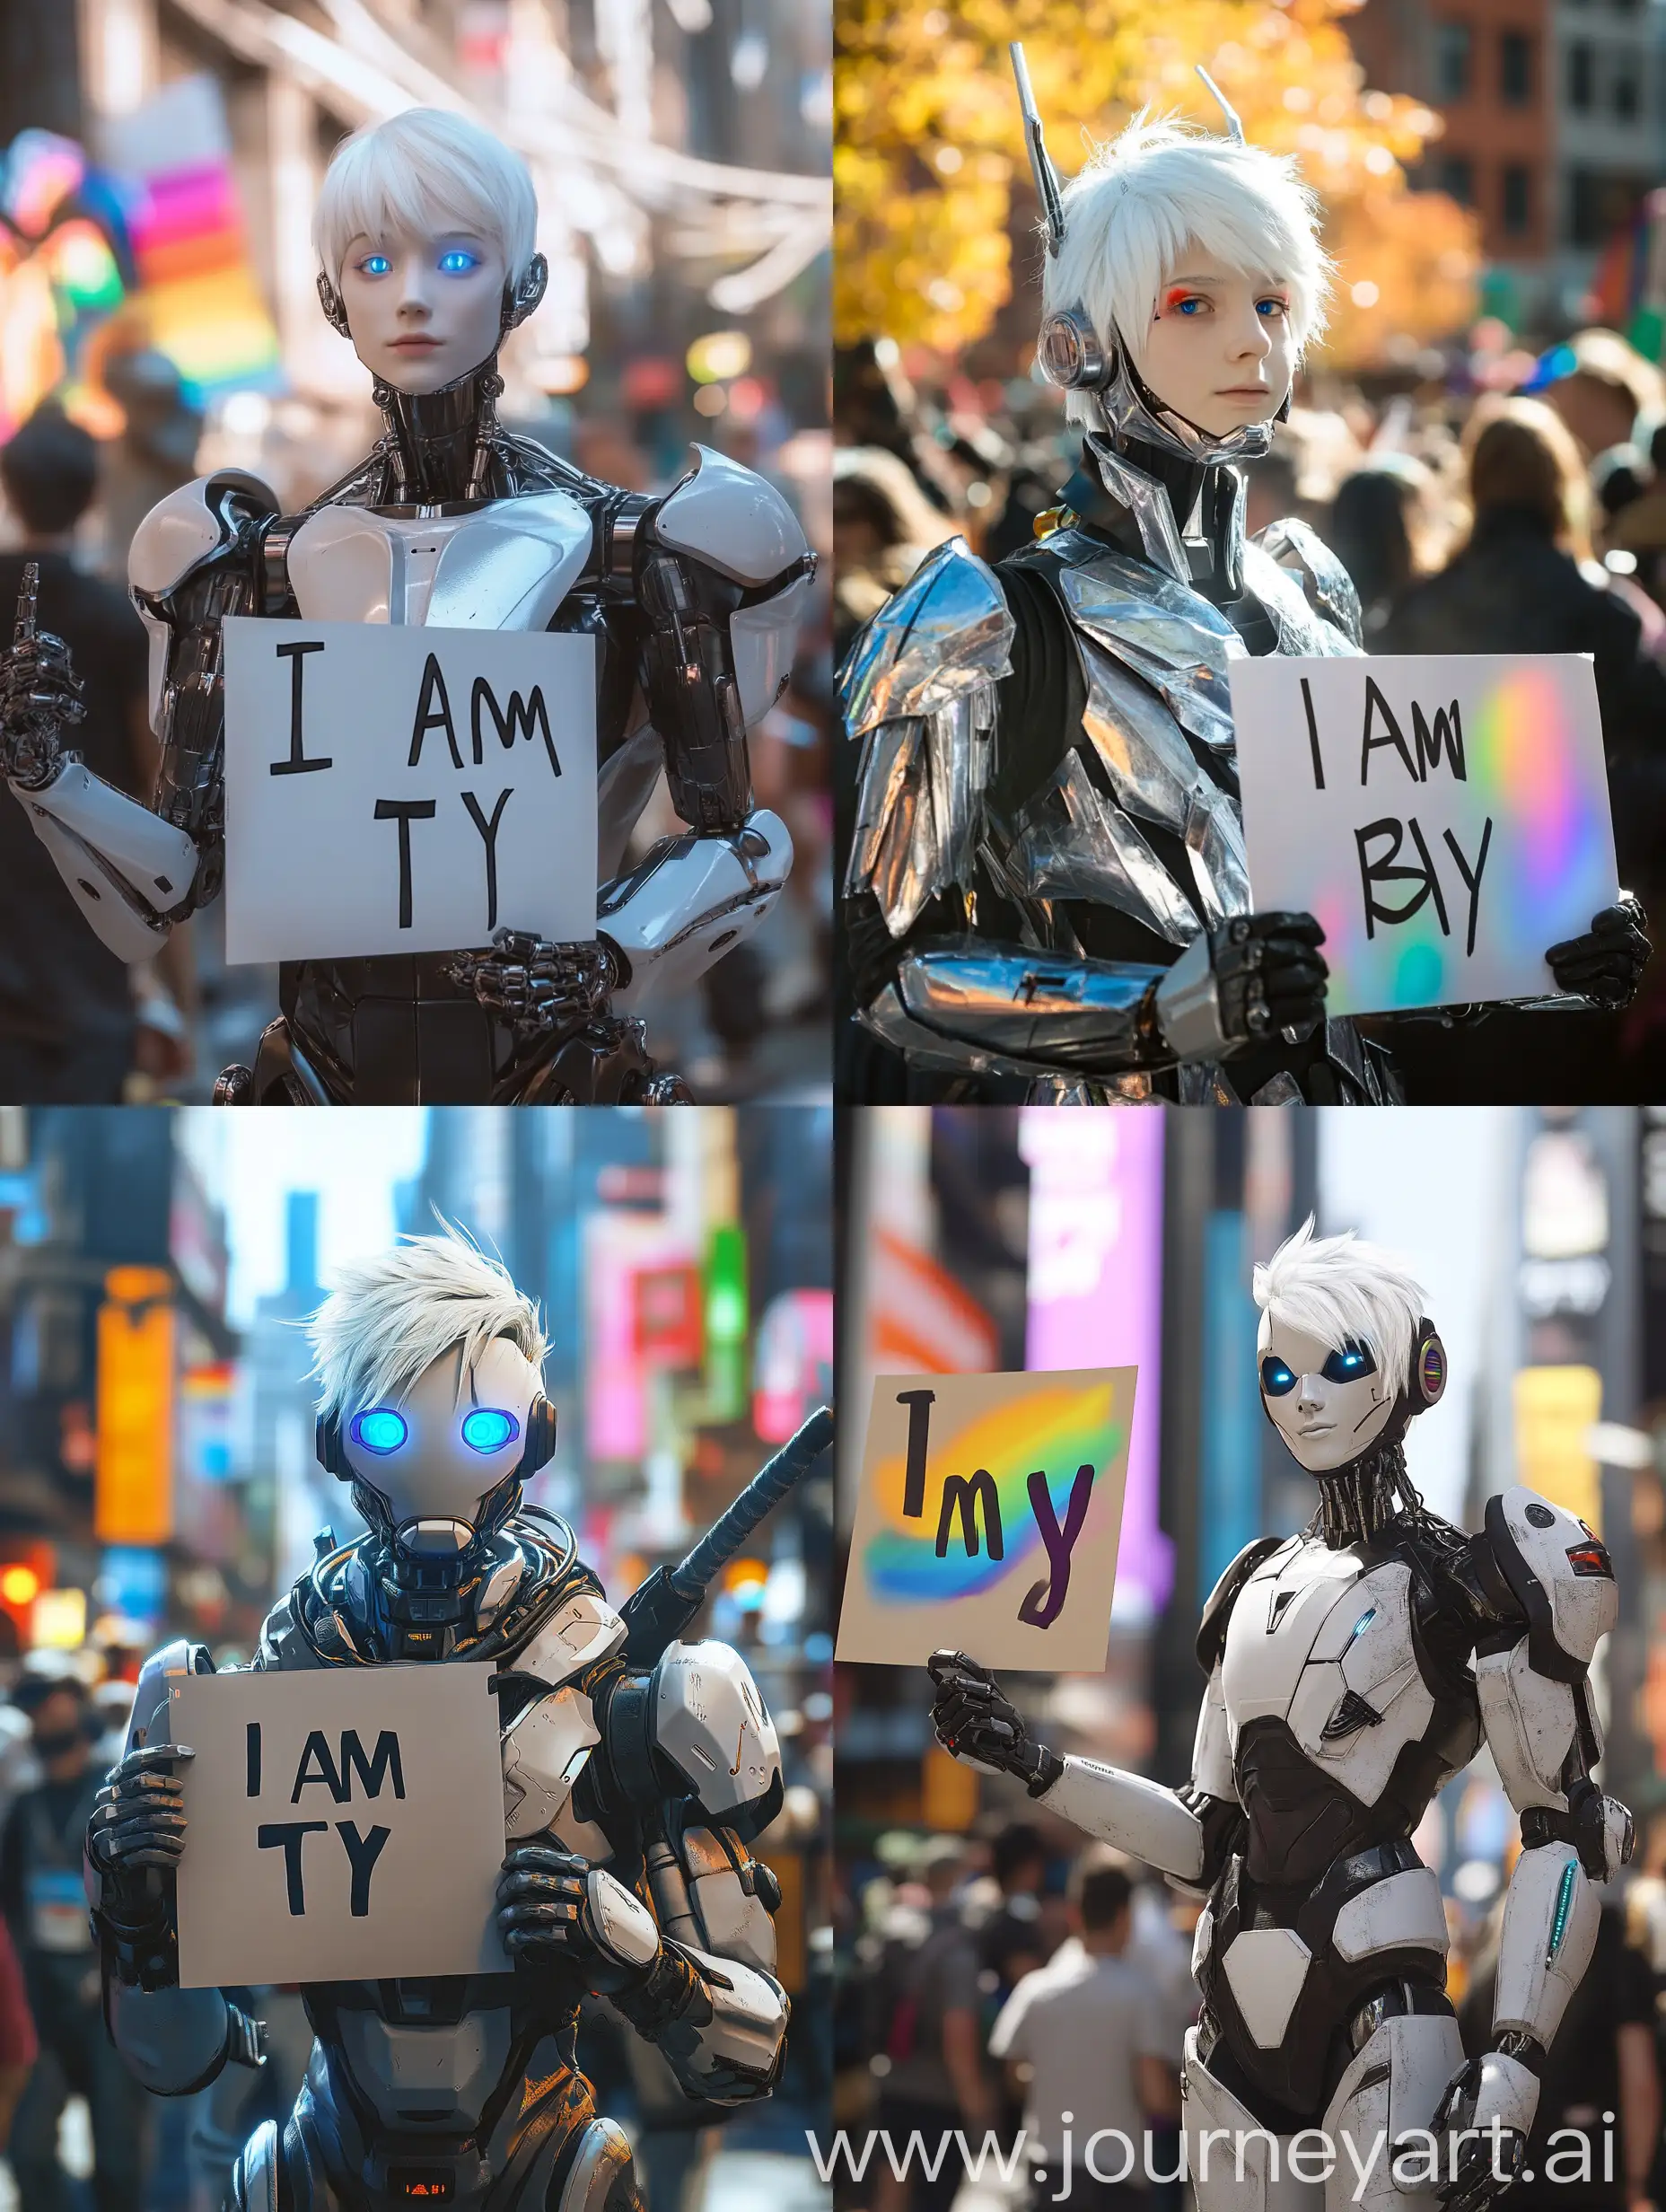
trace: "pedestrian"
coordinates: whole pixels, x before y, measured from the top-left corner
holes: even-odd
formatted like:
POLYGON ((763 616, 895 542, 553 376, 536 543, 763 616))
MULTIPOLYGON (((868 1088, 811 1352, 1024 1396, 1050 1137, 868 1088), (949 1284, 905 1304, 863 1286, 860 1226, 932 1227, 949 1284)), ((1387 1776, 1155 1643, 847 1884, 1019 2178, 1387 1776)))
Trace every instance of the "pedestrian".
POLYGON ((1127 1957, 1134 1887, 1126 1865, 1087 1853, 1073 1874, 1071 1901, 1074 1944, 1021 1981, 997 2020, 989 2045, 991 2055, 1026 2075, 1024 2164, 1032 2174, 1032 2212, 1062 2200, 1079 2212, 1141 2212, 1149 2189, 1144 2137, 1148 2121, 1173 2122, 1179 2116, 1179 2080, 1157 1995, 1127 1957))
POLYGON ((26 1676, 13 1695, 29 1711, 42 1778, 16 1797, 0 1836, 0 1908, 19 1955, 40 2050, 15 2113, 9 2153, 23 2212, 70 2212, 75 2200, 57 2158, 58 2124, 71 2096, 86 2099, 94 2149, 93 2198, 98 2212, 138 2212, 145 2193, 140 2145, 145 2100, 104 2032, 97 1954, 89 1923, 83 1874, 83 1839, 103 1775, 92 1754, 102 1725, 80 1679, 67 1672, 57 1679, 26 1676))

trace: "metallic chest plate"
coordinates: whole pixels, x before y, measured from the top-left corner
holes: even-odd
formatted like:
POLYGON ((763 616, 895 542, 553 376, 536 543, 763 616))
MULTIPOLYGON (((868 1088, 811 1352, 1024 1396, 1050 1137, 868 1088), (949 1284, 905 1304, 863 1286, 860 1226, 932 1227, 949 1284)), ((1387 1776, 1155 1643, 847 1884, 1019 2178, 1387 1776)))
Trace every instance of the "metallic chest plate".
POLYGON ((303 617, 311 620, 378 622, 421 626, 530 630, 545 628, 586 566, 592 544, 592 519, 577 499, 553 490, 500 501, 462 514, 412 518, 351 505, 322 506, 306 518, 289 542, 287 559, 290 583, 303 617))

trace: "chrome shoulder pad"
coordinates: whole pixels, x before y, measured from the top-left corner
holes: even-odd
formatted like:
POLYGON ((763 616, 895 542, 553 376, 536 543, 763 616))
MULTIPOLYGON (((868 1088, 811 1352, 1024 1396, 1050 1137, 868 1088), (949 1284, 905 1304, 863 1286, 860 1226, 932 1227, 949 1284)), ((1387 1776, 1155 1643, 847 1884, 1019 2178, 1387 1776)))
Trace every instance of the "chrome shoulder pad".
POLYGON ((158 1649, 144 1663, 137 1683, 123 1754, 172 1740, 169 1699, 171 1689, 192 1674, 213 1674, 215 1670, 207 1646, 181 1638, 158 1649))
POLYGON ((743 1835, 754 1834, 776 1814, 782 1794, 781 1762, 776 1732, 747 1663, 737 1651, 720 1642, 671 1643, 655 1667, 653 1693, 653 1726, 655 1747, 690 1787, 701 1808, 743 1835))
POLYGON ((1356 587, 1340 559, 1306 522, 1295 517, 1285 517, 1267 526, 1251 542, 1299 583, 1311 607, 1357 649, 1363 646, 1363 617, 1356 587))
POLYGON ((276 496, 263 481, 241 470, 226 470, 191 481, 166 496, 140 522, 129 548, 128 580, 135 597, 160 598, 174 589, 207 558, 234 542, 239 524, 256 514, 276 515, 280 506, 276 496))
POLYGON ((969 884, 987 785, 995 765, 997 718, 996 684, 1009 672, 1014 622, 992 570, 959 538, 937 548, 864 628, 846 664, 840 693, 847 735, 864 742, 856 823, 845 886, 847 894, 873 891, 893 937, 905 935, 930 899, 954 882, 969 884))
POLYGON ((1556 1682, 1581 1681, 1600 1638, 1613 1628, 1618 1617, 1618 1593, 1611 1560, 1601 1540, 1576 1516, 1519 1485, 1488 1500, 1485 1512, 1485 1537, 1502 1576, 1528 1620, 1528 1658, 1533 1671, 1556 1682))
POLYGON ((693 558, 732 581, 754 588, 772 582, 805 559, 809 549, 802 528, 784 496, 764 478, 711 449, 697 444, 695 467, 661 504, 653 518, 653 531, 662 545, 693 558))

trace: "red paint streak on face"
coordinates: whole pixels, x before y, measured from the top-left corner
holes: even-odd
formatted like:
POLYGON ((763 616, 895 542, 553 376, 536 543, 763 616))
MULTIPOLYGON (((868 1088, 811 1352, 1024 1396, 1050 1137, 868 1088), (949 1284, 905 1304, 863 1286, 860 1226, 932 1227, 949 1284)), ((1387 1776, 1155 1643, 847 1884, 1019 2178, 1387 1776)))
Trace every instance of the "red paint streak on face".
POLYGON ((1193 295, 1187 287, 1172 287, 1166 296, 1159 312, 1159 318, 1164 310, 1171 312, 1181 303, 1193 295))

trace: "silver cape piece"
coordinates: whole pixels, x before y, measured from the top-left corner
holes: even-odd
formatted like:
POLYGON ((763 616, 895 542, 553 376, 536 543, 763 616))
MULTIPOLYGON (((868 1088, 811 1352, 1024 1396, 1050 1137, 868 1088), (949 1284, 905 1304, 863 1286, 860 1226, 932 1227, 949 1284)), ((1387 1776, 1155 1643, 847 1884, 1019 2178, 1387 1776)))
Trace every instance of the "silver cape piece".
MULTIPOLYGON (((892 939, 906 940, 934 896, 959 891, 964 931, 907 945, 893 978, 859 1014, 864 1024, 924 1071, 1028 1078, 1031 1097, 1065 1102, 1153 1098, 1161 1090, 1190 1103, 1238 1100, 1226 1066, 1178 1061, 1153 1018, 1152 999, 1165 967, 1088 958, 1064 910, 1070 902, 1116 908, 1179 952, 1250 906, 1231 711, 1230 663, 1248 650, 1238 628, 1192 582, 1206 559, 1261 609, 1284 654, 1352 655, 1361 651, 1358 599, 1343 566, 1311 530, 1293 519, 1245 542, 1243 485, 1233 480, 1223 543, 1208 549, 1184 538, 1164 485, 1097 435, 1087 442, 1088 463, 1130 520, 1144 558, 1067 522, 1013 562, 1041 569, 1069 627, 1086 689, 1082 738, 1008 818, 997 819, 986 798, 1000 742, 997 683, 1008 673, 1014 625, 996 575, 959 539, 939 548, 864 630, 843 672, 842 698, 848 734, 864 747, 846 895, 872 892, 892 939), (976 878, 1019 910, 1020 943, 997 944, 976 935, 976 878), (1180 873, 1162 856, 1155 833, 1185 855, 1180 873)), ((1331 1022, 1325 1040, 1344 1095, 1386 1099, 1380 1069, 1349 1023, 1331 1022)), ((1292 1075, 1278 1073, 1254 1093, 1257 1102, 1297 1102, 1302 1093, 1292 1075)))

